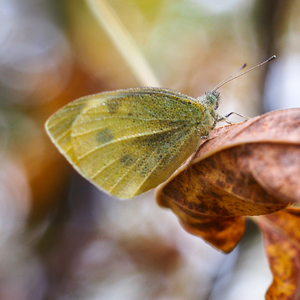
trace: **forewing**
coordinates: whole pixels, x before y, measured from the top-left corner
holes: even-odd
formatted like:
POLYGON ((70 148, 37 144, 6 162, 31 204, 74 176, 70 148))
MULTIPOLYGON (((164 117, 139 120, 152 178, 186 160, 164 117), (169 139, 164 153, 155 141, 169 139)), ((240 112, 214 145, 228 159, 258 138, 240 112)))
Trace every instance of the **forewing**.
POLYGON ((45 125, 46 132, 59 150, 68 160, 71 164, 76 166, 77 162, 77 158, 74 152, 71 137, 72 126, 74 122, 82 112, 88 103, 87 98, 83 98, 75 101, 66 106, 57 112, 48 119, 45 125))
POLYGON ((77 160, 76 164, 86 178, 105 191, 119 198, 131 198, 156 186, 167 179, 196 148, 200 137, 197 124, 193 121, 195 113, 199 115, 203 112, 197 103, 191 98, 172 91, 162 91, 158 89, 140 89, 118 91, 118 97, 91 105, 80 114, 73 123, 71 136, 72 144, 77 160))
MULTIPOLYGON (((100 105, 102 103, 109 100, 121 98, 129 95, 133 93, 138 89, 129 89, 127 90, 122 90, 110 92, 106 92, 89 96, 83 97, 72 102, 62 108, 50 117, 45 124, 45 128, 47 133, 53 142, 59 150, 75 168, 78 162, 73 147, 71 139, 71 133, 73 124, 78 117, 80 115, 86 110, 94 106, 100 105)), ((110 107, 110 111, 113 112, 114 108, 112 104, 110 107)), ((150 89, 141 88, 139 90, 148 90, 150 89)))
POLYGON ((113 99, 115 95, 114 92, 106 92, 108 93, 103 93, 80 98, 70 103, 58 111, 49 118, 46 123, 45 126, 46 131, 49 136, 54 144, 59 150, 79 173, 85 177, 86 177, 78 165, 78 160, 76 155, 74 151, 71 134, 73 125, 77 118, 86 110, 94 106, 99 105, 105 101, 113 99))

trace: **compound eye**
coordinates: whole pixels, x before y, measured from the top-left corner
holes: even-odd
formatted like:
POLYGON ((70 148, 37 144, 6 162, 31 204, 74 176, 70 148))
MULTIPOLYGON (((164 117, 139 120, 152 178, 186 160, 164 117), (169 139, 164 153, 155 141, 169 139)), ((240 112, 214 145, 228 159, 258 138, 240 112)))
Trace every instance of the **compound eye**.
POLYGON ((215 105, 218 101, 217 102, 217 97, 215 95, 211 94, 207 94, 207 98, 208 102, 212 105, 215 105))

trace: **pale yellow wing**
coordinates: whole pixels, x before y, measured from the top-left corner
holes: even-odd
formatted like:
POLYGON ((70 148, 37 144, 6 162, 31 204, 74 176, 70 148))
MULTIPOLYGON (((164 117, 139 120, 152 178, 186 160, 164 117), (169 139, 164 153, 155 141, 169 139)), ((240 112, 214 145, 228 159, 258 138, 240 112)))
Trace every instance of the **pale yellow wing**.
POLYGON ((154 88, 139 88, 135 89, 123 90, 86 97, 71 103, 51 117, 46 126, 49 134, 56 145, 82 175, 101 189, 117 197, 125 199, 134 197, 156 186, 167 179, 196 148, 200 138, 199 125, 194 119, 195 113, 198 120, 204 109, 196 103, 194 99, 173 91, 154 88))
MULTIPOLYGON (((89 107, 89 105, 92 105, 93 100, 93 96, 81 98, 72 102, 58 111, 47 120, 45 127, 47 133, 53 142, 59 150, 75 168, 76 170, 80 172, 77 166, 78 162, 77 158, 74 152, 71 137, 72 126, 74 122, 83 111, 85 107, 89 107)), ((103 101, 106 99, 102 99, 103 101)))

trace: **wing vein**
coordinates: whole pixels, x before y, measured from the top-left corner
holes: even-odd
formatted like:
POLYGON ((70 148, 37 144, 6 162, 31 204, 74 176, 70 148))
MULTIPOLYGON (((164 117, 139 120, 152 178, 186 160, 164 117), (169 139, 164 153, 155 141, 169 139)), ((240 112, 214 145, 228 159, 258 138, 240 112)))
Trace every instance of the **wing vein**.
POLYGON ((69 129, 62 134, 59 138, 55 139, 56 143, 57 143, 69 133, 71 132, 71 128, 69 129))
POLYGON ((117 139, 100 146, 101 147, 96 147, 90 151, 79 157, 78 158, 79 160, 84 158, 89 155, 98 150, 109 145, 132 139, 136 139, 142 137, 149 136, 162 133, 174 131, 182 127, 184 125, 173 128, 166 130, 158 132, 152 132, 139 136, 135 135, 129 136, 125 136, 122 138, 117 139))
POLYGON ((92 176, 89 177, 93 180, 106 169, 114 163, 119 160, 118 156, 116 159, 112 161, 108 164, 104 166, 99 170, 92 176))
MULTIPOLYGON (((149 121, 158 120, 157 118, 152 119, 140 118, 133 116, 122 115, 118 114, 119 115, 113 115, 105 116, 95 119, 93 119, 89 121, 85 121, 84 124, 92 122, 94 122, 109 119, 115 119, 113 118, 119 119, 117 118, 124 119, 141 120, 151 120, 149 121)), ((98 115, 101 113, 94 113, 92 114, 98 115)), ((91 114, 90 114, 88 115, 93 115, 91 114)))
POLYGON ((135 162, 129 169, 128 171, 127 169, 127 173, 126 171, 113 186, 110 190, 109 192, 112 193, 112 192, 120 183, 125 177, 133 168, 137 166, 138 162, 142 161, 140 160, 146 156, 144 155, 145 156, 141 157, 137 160, 135 162))
MULTIPOLYGON (((63 122, 65 122, 63 121, 70 118, 70 115, 67 115, 64 117, 59 118, 58 122, 55 123, 50 126, 48 125, 47 128, 50 129, 54 127, 63 122)), ((79 106, 81 105, 82 107, 82 103, 80 103, 74 104, 76 103, 72 104, 73 105, 79 106)), ((50 121, 52 117, 51 116, 49 120, 48 122, 49 124, 49 121, 50 121)), ((79 112, 78 116, 80 114, 79 112)), ((73 111, 75 110, 74 108, 73 111)), ((55 114, 54 115, 55 117, 55 114)))
MULTIPOLYGON (((104 116, 100 118, 89 120, 91 121, 84 121, 84 124, 92 123, 94 122, 98 122, 102 120, 111 119, 115 119, 113 118, 120 119, 127 119, 143 121, 185 121, 188 119, 162 119, 155 117, 157 118, 149 119, 143 117, 139 118, 135 116, 134 117, 128 116, 123 116, 119 114, 118 115, 104 116)), ((99 115, 99 113, 94 113, 92 113, 96 115, 97 114, 99 115)), ((90 115, 92 115, 91 113, 90 115)))
MULTIPOLYGON (((97 128, 92 128, 94 129, 83 131, 85 132, 77 133, 73 134, 72 137, 74 137, 83 136, 88 134, 99 130, 104 128, 106 127, 98 127, 94 126, 97 128)), ((135 124, 132 126, 122 127, 122 129, 129 129, 138 128, 140 125, 147 126, 147 124, 138 124, 138 126, 135 126, 135 124)), ((172 120, 166 120, 166 122, 170 122, 172 120)), ((158 121, 156 120, 146 120, 149 121, 158 121)), ((165 131, 160 131, 163 132, 165 131)), ((180 122, 179 120, 178 122, 180 122)), ((182 124, 181 126, 183 126, 182 124)))
MULTIPOLYGON (((168 152, 165 153, 167 154, 163 156, 157 161, 156 165, 152 168, 152 170, 147 177, 147 178, 144 179, 139 186, 139 189, 154 171, 155 171, 157 167, 166 156, 167 156, 168 152)), ((180 150, 184 142, 184 140, 186 140, 187 135, 186 137, 185 135, 185 139, 182 139, 181 140, 180 147, 181 145, 180 150)), ((193 133, 192 130, 188 136, 189 136, 193 133)))

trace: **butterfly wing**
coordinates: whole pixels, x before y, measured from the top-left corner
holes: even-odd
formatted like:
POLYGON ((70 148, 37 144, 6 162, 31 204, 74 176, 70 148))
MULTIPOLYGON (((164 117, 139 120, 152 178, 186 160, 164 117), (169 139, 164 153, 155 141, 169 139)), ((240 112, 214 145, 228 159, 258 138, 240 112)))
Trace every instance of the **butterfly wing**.
POLYGON ((135 89, 123 90, 86 97, 73 102, 51 117, 46 126, 49 134, 56 145, 78 171, 87 179, 103 190, 117 197, 125 199, 133 197, 155 187, 169 177, 196 148, 200 137, 199 127, 195 119, 195 115, 199 116, 203 111, 201 104, 197 104, 194 99, 176 92, 169 90, 154 88, 139 88, 135 89))
MULTIPOLYGON (((94 103, 93 95, 92 96, 84 97, 74 101, 64 107, 51 116, 46 122, 45 127, 47 133, 54 144, 58 149, 66 158, 79 173, 82 171, 78 168, 78 161, 73 147, 71 138, 72 126, 74 122, 83 111, 87 108, 94 103)), ((106 99, 99 97, 96 102, 98 103, 106 99)))

